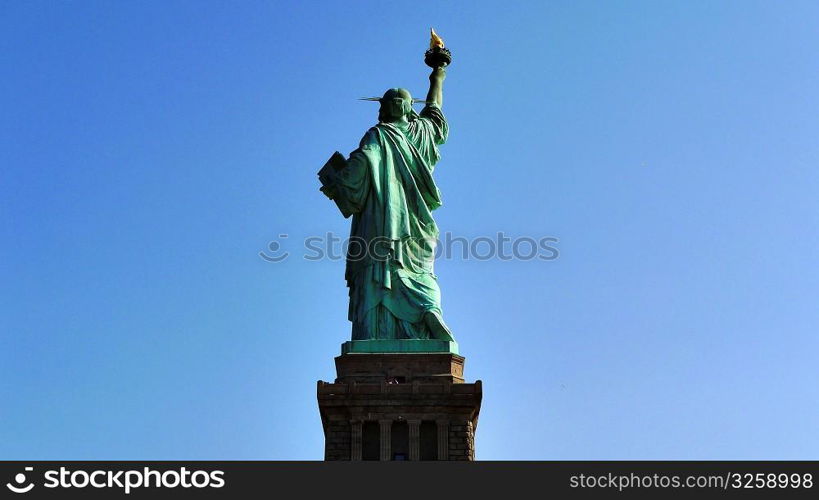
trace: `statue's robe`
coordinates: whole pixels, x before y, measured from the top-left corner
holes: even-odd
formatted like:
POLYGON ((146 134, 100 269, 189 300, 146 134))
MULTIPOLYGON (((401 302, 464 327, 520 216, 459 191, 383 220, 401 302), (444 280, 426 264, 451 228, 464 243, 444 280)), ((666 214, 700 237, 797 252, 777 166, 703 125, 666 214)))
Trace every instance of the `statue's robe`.
POLYGON ((408 123, 379 123, 365 134, 358 149, 352 152, 345 168, 338 171, 332 187, 333 195, 340 207, 353 215, 345 275, 349 289, 349 319, 353 323, 352 340, 384 339, 430 339, 430 333, 423 319, 425 313, 431 311, 441 315, 440 291, 433 270, 435 246, 439 232, 431 212, 441 205, 440 193, 431 175, 440 156, 437 146, 447 141, 448 123, 438 106, 428 104, 418 116, 413 112, 408 123))

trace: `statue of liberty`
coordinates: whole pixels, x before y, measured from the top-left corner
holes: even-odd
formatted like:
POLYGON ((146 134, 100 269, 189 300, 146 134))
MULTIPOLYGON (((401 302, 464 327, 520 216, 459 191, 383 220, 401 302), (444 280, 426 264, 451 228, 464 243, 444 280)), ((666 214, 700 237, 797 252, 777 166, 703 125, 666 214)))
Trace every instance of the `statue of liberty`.
POLYGON ((366 99, 379 102, 378 124, 369 129, 347 160, 337 152, 319 173, 323 193, 334 201, 345 217, 353 216, 347 256, 345 276, 349 290, 348 318, 352 323, 352 344, 359 344, 359 352, 458 351, 452 334, 442 318, 440 290, 433 270, 434 254, 439 231, 431 212, 441 206, 441 196, 432 176, 433 170, 440 157, 438 146, 447 141, 448 124, 441 110, 445 67, 452 59, 435 32, 426 60, 432 69, 428 94, 425 101, 415 100, 405 88, 388 89, 382 97, 366 99), (420 113, 414 112, 412 104, 419 101, 425 104, 420 113), (406 340, 431 340, 444 342, 394 342, 406 340), (388 341, 372 343, 358 341, 388 341))

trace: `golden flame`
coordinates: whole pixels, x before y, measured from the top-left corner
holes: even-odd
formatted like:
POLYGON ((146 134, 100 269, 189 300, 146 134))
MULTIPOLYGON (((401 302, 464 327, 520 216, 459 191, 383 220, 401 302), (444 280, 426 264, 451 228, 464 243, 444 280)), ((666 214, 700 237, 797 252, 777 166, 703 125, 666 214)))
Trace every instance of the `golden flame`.
POLYGON ((430 49, 440 48, 444 48, 444 42, 437 34, 433 28, 430 28, 431 37, 430 42, 430 49))

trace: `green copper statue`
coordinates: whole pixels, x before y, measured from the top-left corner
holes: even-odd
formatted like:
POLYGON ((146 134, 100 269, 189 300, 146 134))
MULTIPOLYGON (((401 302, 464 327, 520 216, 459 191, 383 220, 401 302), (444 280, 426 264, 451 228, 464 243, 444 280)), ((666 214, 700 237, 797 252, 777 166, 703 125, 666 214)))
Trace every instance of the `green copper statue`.
POLYGON ((442 87, 450 55, 433 31, 433 41, 425 59, 434 66, 429 78, 430 85, 423 110, 419 114, 412 109, 413 99, 407 90, 399 88, 390 89, 380 98, 369 98, 380 102, 378 124, 368 130, 355 151, 346 159, 337 152, 319 173, 323 193, 333 200, 346 218, 352 215, 351 236, 348 248, 345 274, 350 296, 348 317, 352 324, 352 341, 343 346, 343 352, 457 352, 457 344, 442 318, 440 291, 433 269, 435 246, 439 232, 431 212, 441 205, 441 196, 431 174, 440 157, 438 146, 447 141, 448 125, 442 111, 442 87), (444 49, 446 55, 438 59, 429 55, 444 49))

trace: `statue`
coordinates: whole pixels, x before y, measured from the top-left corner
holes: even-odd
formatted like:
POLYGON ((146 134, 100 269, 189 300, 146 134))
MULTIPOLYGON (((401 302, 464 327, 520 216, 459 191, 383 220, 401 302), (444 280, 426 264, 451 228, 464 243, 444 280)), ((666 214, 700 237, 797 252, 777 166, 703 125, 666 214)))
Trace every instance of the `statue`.
POLYGON ((348 318, 352 323, 352 341, 346 344, 358 344, 358 352, 458 351, 453 336, 442 317, 440 291, 433 269, 434 253, 439 231, 431 212, 441 206, 441 196, 432 176, 433 169, 440 157, 438 146, 447 141, 448 124, 442 112, 442 88, 451 55, 433 29, 429 51, 425 55, 425 61, 432 69, 429 90, 425 100, 413 99, 408 90, 401 88, 388 89, 381 98, 363 98, 379 103, 378 124, 368 130, 347 160, 337 151, 319 173, 323 193, 335 202, 345 218, 352 216, 351 235, 347 256, 345 276, 350 291, 348 318), (412 107, 417 101, 425 104, 419 114, 412 107))

